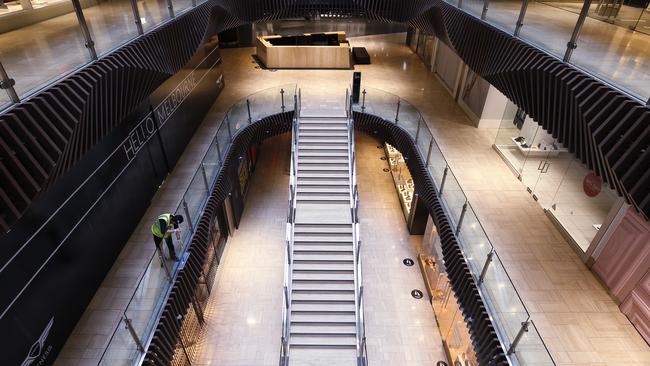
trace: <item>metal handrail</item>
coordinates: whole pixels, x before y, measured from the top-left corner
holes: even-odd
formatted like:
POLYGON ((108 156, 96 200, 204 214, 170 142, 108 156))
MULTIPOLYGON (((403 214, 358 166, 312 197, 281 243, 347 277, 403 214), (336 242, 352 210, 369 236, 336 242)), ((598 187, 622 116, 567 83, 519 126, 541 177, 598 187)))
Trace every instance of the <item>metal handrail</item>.
POLYGON ((297 167, 297 155, 299 135, 299 120, 301 100, 301 92, 298 88, 298 96, 294 95, 294 113, 292 131, 291 147, 290 178, 290 187, 288 203, 287 221, 285 243, 286 241, 286 251, 285 256, 287 267, 284 275, 283 296, 284 300, 282 312, 283 325, 282 325, 281 348, 279 366, 288 366, 290 346, 289 340, 290 336, 290 324, 292 284, 293 252, 295 224, 296 207, 297 167))
POLYGON ((352 109, 352 97, 346 88, 346 114, 348 118, 348 135, 350 142, 348 145, 349 152, 350 196, 350 204, 352 227, 353 254, 355 262, 354 274, 355 290, 356 294, 355 299, 355 310, 356 330, 357 366, 363 366, 367 365, 367 352, 365 336, 365 318, 363 312, 363 298, 362 271, 360 251, 361 240, 359 240, 360 234, 360 230, 358 212, 358 207, 359 197, 356 176, 356 162, 354 125, 352 109))

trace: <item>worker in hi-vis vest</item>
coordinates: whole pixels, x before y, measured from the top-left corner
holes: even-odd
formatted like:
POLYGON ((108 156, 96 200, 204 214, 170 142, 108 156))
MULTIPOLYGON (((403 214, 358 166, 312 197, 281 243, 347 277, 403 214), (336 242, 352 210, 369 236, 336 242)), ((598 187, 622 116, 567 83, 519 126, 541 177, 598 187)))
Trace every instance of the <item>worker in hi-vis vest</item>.
POLYGON ((158 250, 161 250, 160 244, 164 238, 165 240, 169 251, 169 255, 172 260, 177 261, 175 250, 173 245, 172 232, 176 230, 183 221, 183 216, 179 215, 174 215, 170 213, 165 213, 160 215, 156 221, 153 224, 151 228, 155 245, 158 250))

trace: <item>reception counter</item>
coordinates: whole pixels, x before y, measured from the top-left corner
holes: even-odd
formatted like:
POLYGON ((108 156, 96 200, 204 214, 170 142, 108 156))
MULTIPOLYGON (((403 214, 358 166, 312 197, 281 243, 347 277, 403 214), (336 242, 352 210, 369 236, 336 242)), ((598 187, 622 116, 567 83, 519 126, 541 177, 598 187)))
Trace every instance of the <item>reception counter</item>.
POLYGON ((257 56, 265 67, 274 69, 285 68, 341 69, 347 69, 351 68, 350 53, 350 47, 344 32, 326 32, 328 33, 306 34, 294 36, 259 36, 256 41, 257 56))

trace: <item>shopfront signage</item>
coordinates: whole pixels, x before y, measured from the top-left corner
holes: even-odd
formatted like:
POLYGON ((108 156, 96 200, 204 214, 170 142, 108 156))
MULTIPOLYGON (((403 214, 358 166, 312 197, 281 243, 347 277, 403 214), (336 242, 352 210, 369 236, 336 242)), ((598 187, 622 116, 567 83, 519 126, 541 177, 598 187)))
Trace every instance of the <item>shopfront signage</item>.
POLYGON ((590 171, 590 173, 586 175, 583 181, 583 189, 585 193, 588 197, 595 197, 599 195, 602 189, 602 179, 594 173, 590 171))

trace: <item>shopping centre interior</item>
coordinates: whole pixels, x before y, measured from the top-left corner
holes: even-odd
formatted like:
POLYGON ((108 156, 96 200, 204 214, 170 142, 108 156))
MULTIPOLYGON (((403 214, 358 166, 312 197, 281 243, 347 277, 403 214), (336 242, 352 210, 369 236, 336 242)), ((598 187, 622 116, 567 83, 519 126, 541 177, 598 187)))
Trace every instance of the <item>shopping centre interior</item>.
POLYGON ((0 323, 5 329, 2 364, 43 365, 437 365, 650 365, 650 3, 642 1, 394 1, 112 0, 0 0, 0 205, 0 323), (155 244, 156 226, 166 212, 171 214, 155 244))

